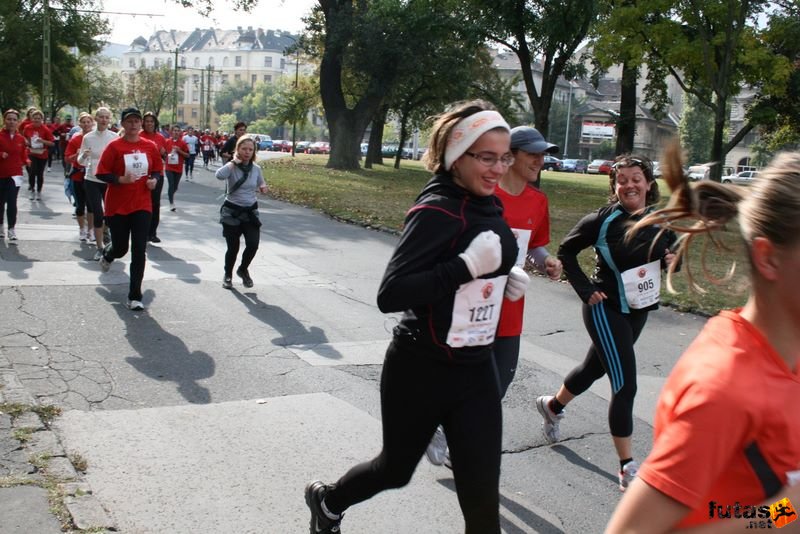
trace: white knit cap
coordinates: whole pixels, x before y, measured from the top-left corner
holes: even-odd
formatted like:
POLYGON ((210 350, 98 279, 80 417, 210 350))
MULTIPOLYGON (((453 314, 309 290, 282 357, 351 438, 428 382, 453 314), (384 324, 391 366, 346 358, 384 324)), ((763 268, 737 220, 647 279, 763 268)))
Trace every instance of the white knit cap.
POLYGON ((449 171, 454 162, 467 151, 472 144, 474 144, 481 135, 490 130, 497 128, 503 128, 510 133, 510 127, 504 119, 498 112, 490 110, 484 110, 466 117, 456 124, 450 133, 447 142, 445 150, 445 169, 449 171))

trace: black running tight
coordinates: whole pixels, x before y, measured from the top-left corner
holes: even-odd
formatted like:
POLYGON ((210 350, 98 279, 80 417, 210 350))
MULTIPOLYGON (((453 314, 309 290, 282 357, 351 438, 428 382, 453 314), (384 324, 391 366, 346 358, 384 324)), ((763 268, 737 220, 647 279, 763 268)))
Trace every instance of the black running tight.
POLYGON ((29 190, 33 191, 34 189, 39 192, 42 191, 44 179, 44 174, 47 164, 47 159, 42 159, 35 157, 30 157, 31 164, 28 169, 29 177, 29 190))
POLYGON ((493 357, 475 365, 452 365, 418 355, 394 339, 387 350, 381 378, 381 402, 383 433, 383 449, 375 459, 353 467, 334 486, 325 499, 326 506, 334 513, 340 513, 350 506, 368 499, 384 490, 405 486, 410 480, 438 425, 443 424, 449 448, 458 499, 465 519, 465 533, 470 534, 499 534, 499 482, 501 451, 502 417, 497 373, 493 357))
POLYGON ((260 237, 260 227, 250 223, 243 223, 235 225, 222 224, 223 228, 223 235, 226 240, 227 248, 225 256, 225 277, 231 277, 240 246, 240 238, 244 235, 245 245, 240 264, 240 268, 247 269, 254 258, 259 247, 260 237))
POLYGON ((609 427, 613 437, 630 437, 633 429, 633 404, 637 389, 636 370, 636 362, 634 346, 647 320, 648 312, 634 312, 625 315, 602 302, 593 306, 583 304, 583 317, 585 326, 593 342, 583 363, 571 371, 564 380, 564 385, 569 392, 577 396, 584 392, 599 378, 607 373, 612 387, 612 395, 609 407, 609 427))
POLYGON ((144 274, 146 258, 146 248, 150 225, 151 213, 147 211, 137 211, 126 215, 114 215, 106 218, 111 235, 111 243, 106 245, 104 252, 105 259, 110 262, 127 254, 130 242, 131 259, 130 266, 130 278, 128 299, 142 301, 142 292, 141 287, 144 274))

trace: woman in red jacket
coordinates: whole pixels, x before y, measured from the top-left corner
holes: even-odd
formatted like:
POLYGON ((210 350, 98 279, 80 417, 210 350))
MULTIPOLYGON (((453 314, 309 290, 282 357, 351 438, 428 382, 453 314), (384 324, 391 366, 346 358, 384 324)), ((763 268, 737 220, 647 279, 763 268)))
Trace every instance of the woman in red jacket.
POLYGON ((87 241, 90 229, 85 223, 86 197, 84 181, 86 168, 78 162, 78 156, 83 139, 83 136, 91 131, 94 125, 94 119, 89 113, 81 113, 78 120, 81 131, 72 136, 68 143, 64 154, 64 158, 68 163, 70 167, 70 172, 69 177, 72 181, 75 201, 75 211, 76 217, 79 227, 79 239, 82 243, 87 241))
POLYGON ((31 123, 22 131, 29 149, 30 166, 29 175, 29 192, 31 200, 41 200, 41 192, 43 187, 44 177, 44 173, 48 158, 48 149, 54 145, 54 138, 52 133, 48 127, 44 125, 44 114, 38 109, 31 112, 31 123))
POLYGON ((7 213, 8 225, 7 237, 10 242, 16 241, 15 227, 17 212, 17 200, 19 188, 22 180, 22 171, 27 158, 27 149, 24 137, 17 132, 19 117, 19 112, 13 109, 9 109, 3 113, 4 126, 0 133, 0 238, 6 235, 3 229, 3 218, 7 213))

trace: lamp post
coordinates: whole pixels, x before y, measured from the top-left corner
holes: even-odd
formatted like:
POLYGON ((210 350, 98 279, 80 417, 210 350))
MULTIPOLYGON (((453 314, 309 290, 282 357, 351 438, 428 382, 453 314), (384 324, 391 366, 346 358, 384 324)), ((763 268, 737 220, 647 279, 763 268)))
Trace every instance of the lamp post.
POLYGON ((571 114, 571 106, 573 86, 573 82, 569 81, 568 107, 567 112, 566 130, 565 134, 564 151, 564 156, 566 159, 568 152, 569 132, 570 128, 571 114))
MULTIPOLYGON (((299 42, 295 39, 296 55, 296 61, 294 89, 295 91, 294 99, 294 103, 296 103, 297 94, 299 81, 299 57, 300 49, 299 42)), ((295 157, 296 149, 296 127, 297 123, 296 108, 293 114, 292 137, 292 157, 295 157)))

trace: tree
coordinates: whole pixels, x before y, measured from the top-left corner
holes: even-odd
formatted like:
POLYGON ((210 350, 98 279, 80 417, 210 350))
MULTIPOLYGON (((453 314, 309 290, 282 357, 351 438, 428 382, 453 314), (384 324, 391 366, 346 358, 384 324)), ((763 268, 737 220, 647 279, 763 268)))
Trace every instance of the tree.
POLYGON ((269 118, 276 124, 281 126, 289 124, 301 130, 307 125, 309 112, 320 107, 319 88, 316 78, 305 76, 298 76, 297 86, 283 78, 278 82, 276 91, 271 97, 269 118))
POLYGON ((78 54, 97 54, 103 45, 95 38, 108 32, 108 23, 97 14, 89 12, 95 5, 91 0, 62 0, 56 8, 47 9, 50 31, 50 68, 53 94, 42 95, 43 66, 42 61, 44 17, 43 1, 5 0, 0 4, 0 63, 3 67, 3 83, 0 89, 0 103, 5 107, 24 107, 31 93, 37 94, 39 102, 48 101, 49 109, 42 109, 47 116, 54 116, 59 109, 68 103, 79 102, 86 92, 86 83, 78 55, 72 52, 77 49, 78 54))
POLYGON ((240 80, 230 84, 224 84, 216 93, 213 105, 214 110, 218 115, 234 113, 241 110, 243 98, 250 93, 251 87, 244 82, 240 80))
POLYGON ((106 106, 112 109, 121 109, 124 105, 124 82, 118 73, 106 74, 103 70, 104 66, 110 63, 110 59, 97 55, 83 57, 85 76, 87 87, 85 98, 82 102, 75 102, 91 113, 95 109, 101 106, 106 106))
POLYGON ((238 121, 237 117, 233 114, 223 114, 219 116, 217 121, 218 123, 218 129, 221 131, 230 133, 234 131, 234 126, 238 121))
POLYGON ((174 98, 173 81, 173 70, 166 66, 159 67, 140 67, 132 74, 128 76, 126 86, 125 97, 130 104, 143 111, 151 111, 158 116, 162 108, 171 104, 174 98))
POLYGON ((271 114, 271 100, 276 91, 276 85, 261 82, 257 82, 244 97, 242 101, 241 111, 239 113, 240 119, 247 123, 266 118, 271 114))
POLYGON ((549 111, 557 81, 562 75, 568 79, 584 76, 585 70, 582 64, 573 60, 575 52, 597 19, 599 2, 595 0, 566 0, 559 2, 544 0, 466 0, 464 4, 463 18, 483 31, 487 38, 513 51, 518 57, 528 98, 534 113, 536 128, 546 137, 549 130, 549 111), (542 81, 538 89, 534 81, 533 66, 535 62, 541 69, 542 81))
MULTIPOLYGON (((651 59, 659 62, 677 81, 684 91, 691 94, 713 113, 713 132, 709 161, 723 162, 726 154, 744 138, 757 124, 749 120, 726 141, 725 131, 730 99, 740 93, 742 86, 760 86, 766 94, 783 95, 792 70, 790 61, 770 48, 767 38, 771 9, 780 9, 768 0, 674 0, 667 10, 661 0, 639 0, 638 4, 647 11, 644 19, 649 23, 640 25, 641 32, 648 46, 651 59)), ((711 171, 711 178, 720 181, 723 165, 715 165, 711 171)))
POLYGON ((686 94, 683 99, 684 103, 683 114, 680 121, 679 128, 681 145, 686 149, 689 163, 705 163, 710 161, 712 138, 714 127, 714 116, 708 108, 701 105, 696 97, 690 94, 686 94))

